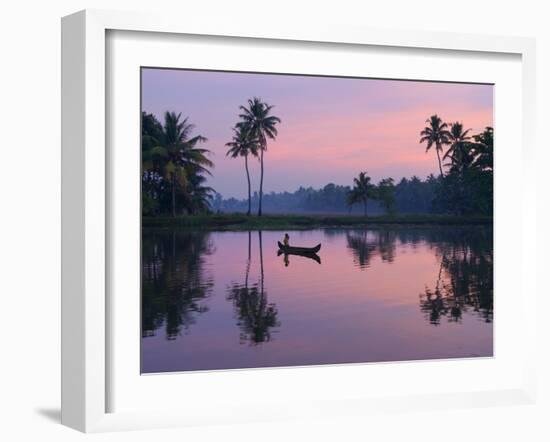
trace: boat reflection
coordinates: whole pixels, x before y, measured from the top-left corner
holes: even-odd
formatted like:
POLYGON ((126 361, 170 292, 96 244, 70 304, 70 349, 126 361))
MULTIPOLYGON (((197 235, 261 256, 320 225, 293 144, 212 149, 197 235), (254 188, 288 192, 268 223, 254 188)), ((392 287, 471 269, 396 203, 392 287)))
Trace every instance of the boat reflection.
POLYGON ((297 252, 283 252, 285 251, 279 249, 277 253, 277 257, 278 256, 284 255, 283 261, 286 267, 288 267, 290 262, 289 257, 291 255, 293 255, 311 259, 315 261, 319 264, 321 264, 321 259, 319 255, 315 253, 297 252))

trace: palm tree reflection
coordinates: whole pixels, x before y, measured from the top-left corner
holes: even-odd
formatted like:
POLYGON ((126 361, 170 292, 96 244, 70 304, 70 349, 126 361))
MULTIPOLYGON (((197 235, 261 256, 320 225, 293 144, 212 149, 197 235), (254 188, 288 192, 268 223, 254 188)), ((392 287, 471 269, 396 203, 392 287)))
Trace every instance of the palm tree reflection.
POLYGON ((250 287, 246 287, 235 284, 228 289, 228 300, 231 300, 234 304, 238 319, 237 324, 241 330, 240 335, 240 339, 241 343, 248 342, 252 344, 259 344, 271 340, 271 328, 280 326, 277 319, 278 312, 274 303, 268 303, 266 294, 262 292, 257 283, 250 287))
POLYGON ((278 319, 278 313, 276 305, 268 302, 268 298, 264 285, 263 246, 262 241, 262 232, 258 231, 260 259, 260 278, 258 282, 249 287, 249 275, 251 259, 251 231, 248 235, 248 256, 244 281, 244 285, 234 283, 228 289, 227 299, 233 303, 237 320, 237 324, 240 329, 240 339, 241 343, 249 342, 250 344, 255 345, 270 341, 271 337, 272 329, 280 326, 278 319))
POLYGON ((362 269, 370 268, 371 259, 375 256, 379 256, 383 262, 393 262, 395 257, 396 239, 395 232, 388 230, 373 231, 362 230, 346 232, 347 247, 351 250, 356 265, 362 269))
POLYGON ((213 252, 208 233, 203 232, 184 232, 174 230, 170 232, 162 231, 143 232, 142 245, 142 337, 154 336, 159 328, 164 326, 166 338, 170 340, 176 339, 181 333, 182 329, 186 330, 196 321, 196 317, 209 310, 204 302, 212 292, 213 284, 212 277, 206 274, 203 268, 203 256, 213 252))
POLYGON ((444 317, 450 322, 461 322, 464 313, 469 311, 473 312, 485 322, 490 323, 493 319, 493 260, 492 237, 472 231, 463 238, 458 237, 445 243, 439 243, 437 247, 437 253, 440 257, 440 270, 433 290, 427 287, 420 297, 420 308, 430 323, 434 325, 439 325, 444 317))
POLYGON ((379 257, 382 262, 394 262, 397 244, 410 244, 414 247, 423 242, 433 249, 439 260, 439 269, 437 278, 432 287, 428 285, 420 296, 420 308, 431 325, 439 325, 445 317, 449 322, 461 323, 465 312, 472 312, 486 322, 490 323, 493 319, 493 251, 492 228, 469 226, 469 227, 418 229, 403 229, 355 230, 346 232, 347 247, 351 250, 355 264, 362 270, 368 269, 374 257, 379 257))

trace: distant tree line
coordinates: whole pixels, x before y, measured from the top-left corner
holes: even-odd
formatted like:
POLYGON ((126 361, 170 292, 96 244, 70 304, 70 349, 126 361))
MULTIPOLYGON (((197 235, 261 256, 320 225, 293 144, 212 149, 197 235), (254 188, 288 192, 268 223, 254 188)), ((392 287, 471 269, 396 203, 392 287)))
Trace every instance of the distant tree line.
MULTIPOLYGON (((263 199, 264 211, 274 213, 291 213, 295 212, 310 213, 339 213, 364 214, 364 208, 362 204, 349 205, 349 197, 352 187, 330 183, 320 189, 300 187, 296 192, 272 192, 264 195, 263 199)), ((367 210, 369 215, 379 215, 387 212, 396 213, 432 213, 432 202, 435 196, 438 180, 431 174, 427 179, 423 180, 415 176, 409 179, 403 178, 391 188, 388 184, 388 179, 381 180, 378 186, 375 186, 374 193, 381 192, 383 197, 368 198, 367 203, 367 210)), ((233 198, 223 199, 220 194, 216 194, 213 201, 213 210, 217 212, 247 212, 247 200, 241 200, 233 198)), ((257 206, 258 200, 258 195, 254 194, 251 199, 253 208, 257 206)))

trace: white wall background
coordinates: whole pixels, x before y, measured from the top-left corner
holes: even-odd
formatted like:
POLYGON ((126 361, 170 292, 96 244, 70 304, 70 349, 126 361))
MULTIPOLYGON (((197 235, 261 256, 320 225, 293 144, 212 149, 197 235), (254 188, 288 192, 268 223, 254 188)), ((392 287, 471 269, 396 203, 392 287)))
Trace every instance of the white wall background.
MULTIPOLYGON (((428 0, 358 1, 252 0, 149 1, 137 0, 58 0, 52 1, 20 0, 4 3, 0 11, 0 215, 0 388, 0 439, 7 441, 30 440, 82 441, 86 436, 59 425, 60 289, 60 17, 83 8, 104 8, 134 10, 158 10, 180 15, 183 24, 198 15, 231 17, 236 14, 248 16, 251 20, 312 22, 339 23, 376 27, 535 36, 538 44, 538 82, 539 172, 528 185, 537 186, 541 192, 538 200, 548 200, 548 192, 542 188, 550 157, 547 133, 550 111, 544 104, 549 99, 550 61, 550 13, 546 10, 547 2, 532 0, 516 2, 468 0, 457 2, 428 0)), ((550 440, 550 384, 546 378, 550 373, 548 324, 542 312, 549 311, 548 290, 540 283, 539 317, 541 360, 540 401, 533 406, 399 414, 319 422, 294 422, 94 435, 94 440, 124 440, 149 441, 154 438, 219 441, 344 440, 497 440, 550 440)), ((539 268, 542 282, 543 266, 547 261, 548 235, 540 229, 539 268)), ((540 224, 549 225, 548 206, 539 206, 540 224)))

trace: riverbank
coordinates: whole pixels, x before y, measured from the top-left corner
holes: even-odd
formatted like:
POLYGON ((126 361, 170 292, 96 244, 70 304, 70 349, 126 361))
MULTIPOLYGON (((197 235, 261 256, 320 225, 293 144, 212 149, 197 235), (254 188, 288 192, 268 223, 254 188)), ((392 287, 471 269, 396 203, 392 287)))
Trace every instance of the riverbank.
POLYGON ((205 215, 170 217, 142 217, 142 227, 175 227, 214 230, 274 230, 287 229, 292 230, 328 227, 342 227, 365 226, 373 227, 377 225, 401 225, 405 226, 420 225, 492 225, 494 218, 481 216, 471 217, 444 215, 408 215, 386 216, 371 216, 321 215, 264 215, 260 217, 241 214, 215 214, 211 215, 205 215))

